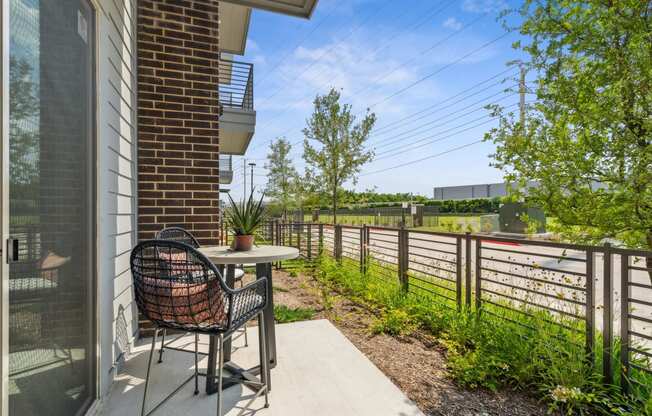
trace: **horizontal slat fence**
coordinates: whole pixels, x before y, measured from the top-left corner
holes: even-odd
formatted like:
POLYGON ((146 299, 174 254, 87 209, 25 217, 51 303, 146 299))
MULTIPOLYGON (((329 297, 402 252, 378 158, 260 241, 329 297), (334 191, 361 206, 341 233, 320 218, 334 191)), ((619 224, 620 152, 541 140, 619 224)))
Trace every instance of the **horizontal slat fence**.
POLYGON ((408 237, 406 246, 408 287, 408 291, 420 295, 429 297, 445 306, 453 309, 462 307, 462 292, 463 288, 462 275, 462 236, 458 235, 437 234, 432 232, 410 231, 404 230, 408 237))
POLYGON ((652 269, 652 253, 616 250, 615 254, 620 256, 621 269, 620 284, 620 320, 621 324, 620 331, 621 346, 620 353, 621 372, 620 377, 620 384, 624 392, 628 393, 632 390, 642 390, 643 397, 652 394, 652 269), (639 382, 643 380, 648 382, 639 382))
POLYGON ((635 389, 646 389, 649 393, 652 382, 652 252, 597 246, 574 245, 546 241, 504 238, 487 235, 419 231, 393 227, 336 225, 307 223, 284 223, 273 221, 265 224, 261 232, 265 240, 275 244, 297 247, 303 259, 316 259, 321 254, 343 261, 356 263, 365 274, 382 282, 398 284, 408 293, 425 297, 451 309, 475 311, 481 317, 486 315, 509 321, 524 328, 544 320, 560 331, 552 335, 568 340, 594 364, 599 351, 604 383, 619 384, 625 392, 635 389), (647 380, 642 384, 633 380, 647 380))

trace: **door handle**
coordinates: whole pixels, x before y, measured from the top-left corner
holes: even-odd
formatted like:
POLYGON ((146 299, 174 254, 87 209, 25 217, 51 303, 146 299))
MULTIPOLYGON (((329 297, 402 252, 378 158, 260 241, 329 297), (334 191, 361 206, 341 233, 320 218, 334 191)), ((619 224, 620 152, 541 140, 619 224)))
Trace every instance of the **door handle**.
POLYGON ((13 238, 9 238, 6 243, 7 253, 7 263, 17 262, 19 259, 19 239, 13 238))

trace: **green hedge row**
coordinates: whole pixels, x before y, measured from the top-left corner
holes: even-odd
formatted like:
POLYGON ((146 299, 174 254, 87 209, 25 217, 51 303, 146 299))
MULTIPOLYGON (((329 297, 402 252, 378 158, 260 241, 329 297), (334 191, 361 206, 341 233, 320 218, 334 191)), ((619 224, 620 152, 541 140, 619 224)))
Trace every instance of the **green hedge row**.
MULTIPOLYGON (((501 203, 501 198, 495 198, 491 199, 477 199, 455 200, 427 200, 417 201, 414 203, 422 204, 428 207, 435 207, 437 212, 444 213, 477 213, 482 214, 497 213, 501 203)), ((347 212, 354 215, 357 211, 366 213, 369 209, 393 207, 398 208, 401 206, 401 202, 387 202, 385 203, 377 203, 365 205, 345 206, 340 207, 338 212, 347 212)), ((320 206, 319 210, 326 210, 330 212, 330 207, 326 206, 320 206)), ((434 208, 427 208, 426 212, 432 212, 434 208)), ((304 211, 308 213, 312 211, 308 209, 304 211)))
POLYGON ((457 200, 431 200, 426 202, 425 205, 429 207, 437 207, 439 212, 444 213, 498 213, 501 202, 500 198, 494 198, 492 199, 479 199, 457 200))

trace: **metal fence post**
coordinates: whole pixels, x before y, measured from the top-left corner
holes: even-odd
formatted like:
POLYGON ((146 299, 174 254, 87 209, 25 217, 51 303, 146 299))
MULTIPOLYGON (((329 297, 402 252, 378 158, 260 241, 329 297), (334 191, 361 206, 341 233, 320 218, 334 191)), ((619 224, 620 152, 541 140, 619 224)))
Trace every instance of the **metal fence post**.
POLYGON ((408 232, 403 225, 398 232, 398 277, 401 288, 404 293, 407 293, 408 289, 408 260, 409 262, 408 255, 409 257, 408 244, 409 239, 408 232))
POLYGON ((309 260, 312 259, 312 224, 308 224, 307 227, 307 255, 309 260))
POLYGON ((458 236, 456 239, 456 299, 458 310, 461 310, 462 306, 462 237, 458 236))
POLYGON ((360 229, 359 241, 359 245, 360 267, 360 271, 363 275, 366 271, 365 262, 366 262, 365 253, 365 246, 366 248, 365 239, 365 231, 366 225, 363 225, 360 229))
MULTIPOLYGON (((282 230, 281 221, 277 219, 276 224, 276 245, 282 245, 282 234, 281 236, 282 230)), ((280 267, 282 263, 278 262, 276 264, 277 271, 280 267)))
POLYGON ((298 224, 300 225, 295 225, 295 226, 297 230, 297 247, 300 253, 301 253, 301 234, 303 227, 303 223, 298 224))
POLYGON ((629 384, 628 380, 630 367, 629 359, 630 339, 630 333, 629 310, 630 287, 629 283, 630 277, 630 269, 629 264, 630 260, 630 256, 626 254, 621 254, 621 289, 620 293, 621 299, 621 307, 620 326, 621 330, 620 365, 620 383, 622 391, 625 395, 629 393, 629 384))
POLYGON ((481 304, 482 300, 481 293, 481 258, 482 240, 479 238, 477 238, 476 243, 475 258, 476 256, 476 265, 475 288, 475 304, 476 312, 479 314, 481 310, 481 304))
POLYGON ((342 226, 338 224, 336 224, 334 230, 334 245, 335 257, 338 262, 341 262, 342 256, 342 226))
POLYGON ((603 297, 604 301, 603 310, 603 373, 605 384, 613 384, 612 357, 612 341, 613 336, 612 311, 612 256, 611 247, 609 243, 605 243, 604 248, 603 273, 604 282, 603 289, 603 297))
POLYGON ((586 328, 586 349, 587 359, 590 365, 594 366, 595 322, 594 285, 595 274, 594 270, 594 251, 591 249, 586 249, 586 304, 585 308, 586 328))
POLYGON ((281 222, 282 221, 278 220, 276 222, 276 245, 281 245, 281 222))
POLYGON ((320 223, 318 227, 318 255, 321 257, 323 254, 324 244, 324 224, 320 223))
POLYGON ((471 306, 472 288, 472 274, 471 270, 472 266, 472 240, 471 235, 468 231, 465 236, 465 254, 466 252, 465 270, 466 276, 465 275, 466 306, 469 310, 471 306))

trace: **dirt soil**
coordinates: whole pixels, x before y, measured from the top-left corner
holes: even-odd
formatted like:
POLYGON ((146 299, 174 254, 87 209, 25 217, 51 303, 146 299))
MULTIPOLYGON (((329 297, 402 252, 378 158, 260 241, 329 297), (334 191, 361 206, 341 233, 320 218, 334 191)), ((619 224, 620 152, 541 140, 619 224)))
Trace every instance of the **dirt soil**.
POLYGON ((535 400, 519 392, 505 391, 495 393, 484 390, 468 390, 457 386, 450 377, 446 368, 445 350, 433 339, 425 334, 415 334, 411 336, 394 337, 383 334, 375 335, 368 329, 374 318, 373 312, 350 301, 337 293, 326 290, 307 274, 279 270, 274 272, 274 304, 283 304, 291 308, 302 307, 317 310, 314 319, 328 319, 420 408, 427 415, 433 416, 546 415, 546 408, 535 400))

